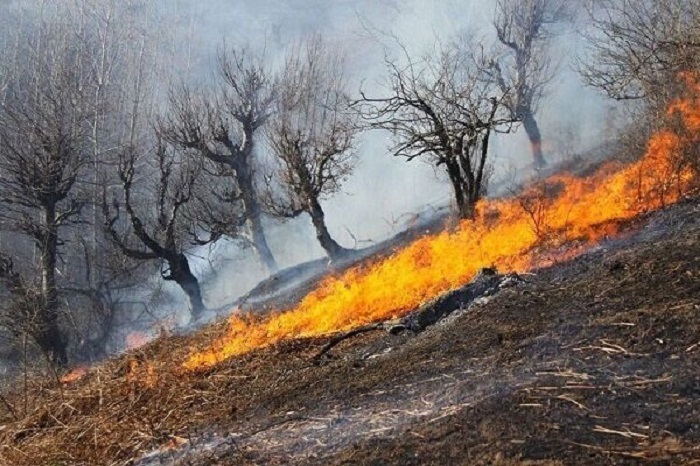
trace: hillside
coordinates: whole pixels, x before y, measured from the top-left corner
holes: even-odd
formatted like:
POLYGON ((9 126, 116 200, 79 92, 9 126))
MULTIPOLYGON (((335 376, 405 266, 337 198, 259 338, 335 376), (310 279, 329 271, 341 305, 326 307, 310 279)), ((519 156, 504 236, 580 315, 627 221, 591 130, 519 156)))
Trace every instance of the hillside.
MULTIPOLYGON (((36 409, 15 422, 3 411, 1 463, 14 465, 59 464, 359 464, 510 464, 624 464, 646 459, 681 465, 699 457, 700 323, 698 319, 700 283, 700 203, 694 199, 634 221, 624 233, 572 261, 559 263, 524 276, 525 283, 507 288, 420 334, 371 332, 348 339, 316 359, 328 337, 286 341, 196 372, 182 371, 181 363, 193 348, 202 347, 223 331, 223 325, 211 327, 191 336, 165 338, 91 370, 84 378, 59 390, 49 381, 33 380, 28 394, 36 409)), ((13 406, 20 406, 23 394, 19 391, 6 399, 13 406)))

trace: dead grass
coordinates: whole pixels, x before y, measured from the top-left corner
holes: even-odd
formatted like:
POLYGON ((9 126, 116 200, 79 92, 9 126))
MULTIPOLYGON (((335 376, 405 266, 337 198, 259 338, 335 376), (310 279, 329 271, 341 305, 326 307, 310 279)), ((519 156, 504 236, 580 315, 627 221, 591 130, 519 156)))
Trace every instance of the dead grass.
MULTIPOLYGON (((90 369, 86 377, 58 389, 55 380, 34 376, 29 387, 28 412, 24 413, 22 389, 4 393, 0 405, 0 465, 129 465, 147 452, 172 450, 200 443, 217 433, 222 440, 220 449, 204 456, 197 453, 181 464, 219 464, 274 463, 296 457, 310 464, 444 464, 457 461, 473 464, 613 464, 646 460, 686 463, 700 458, 700 406, 697 377, 700 372, 700 301, 700 226, 682 228, 642 241, 637 240, 535 273, 525 287, 507 290, 448 324, 414 337, 371 332, 342 343, 321 358, 314 358, 329 339, 291 341, 240 357, 196 374, 180 369, 191 349, 205 346, 225 329, 214 325, 192 336, 165 338, 90 369), (313 433, 327 431, 349 436, 324 447, 313 433), (286 444, 271 442, 285 432, 290 436, 286 444), (308 457, 308 442, 314 442, 314 455, 308 457), (307 442, 293 436, 301 431, 307 442)), ((682 205, 672 218, 698 213, 682 205)))

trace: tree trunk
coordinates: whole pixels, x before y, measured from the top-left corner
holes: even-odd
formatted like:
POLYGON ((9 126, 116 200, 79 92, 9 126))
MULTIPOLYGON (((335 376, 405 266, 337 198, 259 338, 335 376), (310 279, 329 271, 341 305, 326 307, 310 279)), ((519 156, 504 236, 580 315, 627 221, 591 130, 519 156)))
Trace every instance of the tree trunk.
POLYGON ((44 207, 42 223, 44 229, 41 247, 41 271, 42 275, 40 309, 37 310, 39 319, 36 339, 37 343, 41 348, 58 367, 65 367, 67 363, 66 345, 63 339, 58 323, 58 296, 55 273, 57 257, 58 240, 55 205, 50 204, 44 207))
POLYGON ((236 168, 237 177, 240 187, 248 218, 246 223, 250 234, 253 245, 261 261, 270 273, 275 273, 278 269, 277 264, 268 245, 261 222, 261 209, 255 194, 250 166, 246 163, 241 163, 236 168))
POLYGON ((467 182, 463 177, 459 165, 456 161, 448 161, 446 164, 447 171, 453 188, 457 210, 460 219, 465 219, 472 218, 474 214, 474 206, 476 202, 472 199, 470 187, 469 187, 467 182))
POLYGON ((474 204, 469 200, 462 197, 461 200, 458 200, 457 205, 459 217, 461 219, 472 219, 474 216, 474 204))
POLYGON ((533 157, 534 166, 536 170, 540 170, 546 166, 546 161, 543 155, 542 148, 541 134, 537 123, 532 112, 528 109, 521 111, 521 115, 524 129, 530 141, 531 149, 533 157))
POLYGON ((337 258, 344 254, 347 250, 338 244, 331 236, 327 228, 325 221, 325 214, 317 199, 311 199, 308 212, 310 216, 315 229, 317 238, 321 246, 332 260, 337 258))
POLYGON ((247 223, 253 245, 254 248, 259 258, 266 268, 269 273, 274 273, 278 270, 278 266, 268 245, 261 222, 260 211, 256 200, 254 203, 256 208, 251 210, 250 216, 247 223))
POLYGON ((197 279, 191 271, 188 260, 184 254, 179 254, 173 258, 168 259, 168 265, 170 269, 170 274, 166 279, 175 281, 187 295, 189 302, 190 311, 194 320, 205 310, 200 287, 197 279))
POLYGON ((68 363, 66 345, 63 339, 62 333, 58 325, 56 314, 51 314, 46 310, 40 309, 39 326, 34 332, 34 338, 36 342, 41 349, 48 357, 57 368, 65 368, 68 363))

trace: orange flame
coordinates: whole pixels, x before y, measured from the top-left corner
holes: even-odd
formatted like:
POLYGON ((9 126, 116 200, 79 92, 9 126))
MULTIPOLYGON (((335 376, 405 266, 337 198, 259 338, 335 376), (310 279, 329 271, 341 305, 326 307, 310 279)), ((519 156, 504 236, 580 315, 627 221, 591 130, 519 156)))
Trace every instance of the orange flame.
POLYGON ((153 388, 157 384, 158 378, 154 367, 152 363, 145 361, 141 361, 135 358, 131 358, 128 363, 128 367, 126 377, 127 382, 131 385, 135 385, 137 384, 147 388, 153 388))
POLYGON ((59 379, 62 384, 70 384, 75 382, 79 380, 85 376, 88 372, 88 366, 79 366, 74 368, 64 375, 59 379))
MULTIPOLYGON (((274 344, 284 339, 322 336, 343 331, 374 322, 402 316, 431 298, 467 283, 482 267, 493 266, 507 270, 525 270, 540 265, 538 250, 546 246, 560 246, 577 240, 578 244, 590 245, 607 236, 615 234, 621 222, 677 201, 690 186, 695 174, 680 162, 679 153, 687 140, 671 131, 660 131, 649 140, 646 154, 638 162, 624 166, 611 162, 589 178, 578 178, 571 175, 555 175, 517 198, 482 201, 478 206, 475 219, 462 221, 454 231, 423 237, 387 258, 351 269, 339 276, 327 278, 295 308, 263 319, 236 315, 230 317, 226 334, 204 351, 192 353, 183 365, 190 370, 211 366, 231 357, 274 344)), ((680 116, 685 129, 692 132, 700 129, 700 99, 690 98, 672 104, 668 113, 680 116)), ((690 88, 700 90, 700 85, 692 80, 690 88)), ((572 249, 580 253, 581 247, 572 249)))

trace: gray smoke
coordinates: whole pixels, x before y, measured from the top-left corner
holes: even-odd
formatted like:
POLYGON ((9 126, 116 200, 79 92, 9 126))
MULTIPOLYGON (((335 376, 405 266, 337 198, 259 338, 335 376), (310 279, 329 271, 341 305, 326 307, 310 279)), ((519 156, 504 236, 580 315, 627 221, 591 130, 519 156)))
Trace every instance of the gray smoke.
MULTIPOLYGON (((343 47, 347 53, 351 73, 357 86, 373 93, 382 93, 383 59, 385 51, 396 54, 396 37, 415 56, 426 53, 437 40, 447 40, 467 30, 488 44, 495 40, 491 22, 494 6, 491 1, 423 0, 292 0, 224 0, 201 2, 194 0, 172 0, 161 3, 164 16, 172 17, 175 43, 185 44, 178 48, 186 54, 187 74, 192 79, 207 81, 218 44, 225 40, 228 45, 250 45, 264 49, 272 60, 279 59, 288 43, 313 32, 320 32, 343 47)), ((328 224, 333 236, 347 247, 361 247, 386 238, 404 227, 414 213, 443 206, 450 202, 450 190, 443 177, 428 164, 391 157, 388 151, 389 135, 381 133, 364 134, 359 148, 360 162, 354 175, 345 185, 344 192, 325 202, 328 224)), ((556 40, 553 60, 560 62, 560 70, 551 86, 551 91, 538 110, 547 155, 552 159, 581 152, 600 143, 607 110, 601 97, 581 84, 568 59, 581 45, 572 28, 556 40)), ((217 245, 216 278, 210 282, 208 300, 212 306, 223 305, 253 286, 264 275, 248 252, 241 253, 234 243, 217 245)), ((323 252, 316 243, 308 218, 302 217, 283 223, 271 222, 269 230, 274 252, 283 267, 322 256, 323 252)), ((530 163, 529 146, 524 132, 520 130, 513 134, 499 136, 493 143, 495 179, 508 184, 513 176, 525 172, 530 163)), ((211 267, 205 260, 198 263, 201 274, 211 267)))

